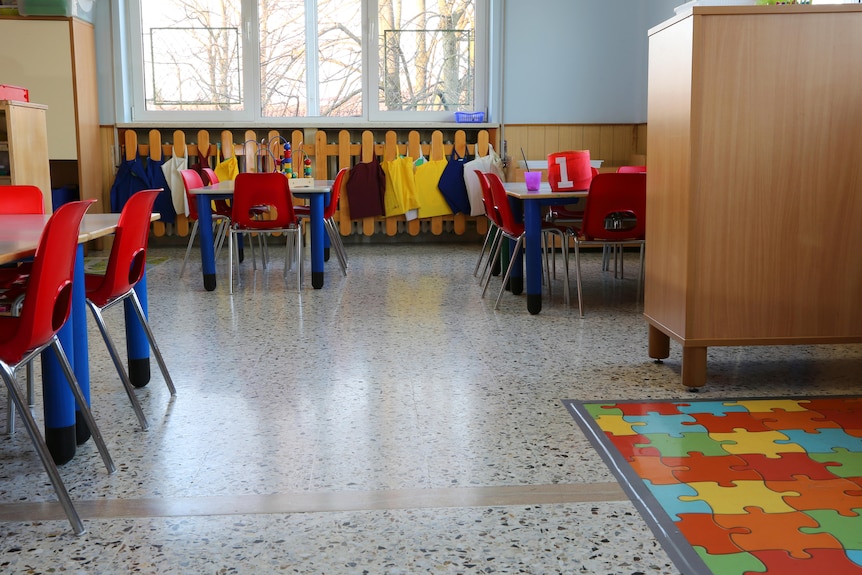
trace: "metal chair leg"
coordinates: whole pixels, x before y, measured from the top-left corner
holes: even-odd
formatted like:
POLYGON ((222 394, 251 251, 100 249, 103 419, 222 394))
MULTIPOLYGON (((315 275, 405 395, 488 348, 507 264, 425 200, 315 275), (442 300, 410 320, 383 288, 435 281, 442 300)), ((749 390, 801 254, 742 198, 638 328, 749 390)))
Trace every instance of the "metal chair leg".
POLYGON ((65 376, 78 405, 78 409, 82 416, 99 451, 104 464, 109 474, 113 474, 116 469, 96 422, 89 408, 87 401, 80 387, 63 348, 60 343, 58 338, 55 334, 50 343, 64 372, 65 376))
POLYGON ((152 350, 172 397, 177 395, 175 387, 155 338, 136 292, 132 290, 129 296, 133 303, 136 313, 148 339, 152 350))
POLYGON ((511 271, 517 258, 517 255, 523 244, 523 236, 519 236, 517 240, 512 252, 512 256, 510 259, 509 264, 505 273, 497 299, 495 303, 494 310, 498 309, 499 303, 505 290, 506 282, 509 280, 511 271))
POLYGON ((198 226, 199 224, 198 220, 195 220, 189 237, 189 240, 179 275, 182 277, 187 263, 189 258, 195 236, 198 230, 198 226))
POLYGON ((82 521, 76 510, 47 446, 29 409, 25 409, 24 403, 19 396, 13 372, 4 364, 0 364, 3 380, 5 381, 10 402, 21 415, 23 423, 53 486, 55 492, 76 535, 82 535, 87 532, 82 521))
POLYGON ((113 362, 143 431, 148 430, 149 425, 134 391, 134 387, 131 382, 114 343, 108 332, 100 309, 89 301, 86 302, 92 313, 113 362))

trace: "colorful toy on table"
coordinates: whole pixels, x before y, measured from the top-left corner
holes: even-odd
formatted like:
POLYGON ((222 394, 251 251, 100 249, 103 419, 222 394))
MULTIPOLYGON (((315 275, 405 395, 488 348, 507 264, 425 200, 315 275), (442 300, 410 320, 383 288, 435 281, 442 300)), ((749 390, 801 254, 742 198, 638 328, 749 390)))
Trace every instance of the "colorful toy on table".
POLYGON ((311 165, 311 161, 307 154, 304 160, 304 168, 303 172, 305 178, 311 178, 312 174, 311 165))
POLYGON ((284 145, 284 156, 282 165, 283 167, 283 173, 289 178, 295 177, 292 167, 292 152, 290 143, 286 142, 284 145))

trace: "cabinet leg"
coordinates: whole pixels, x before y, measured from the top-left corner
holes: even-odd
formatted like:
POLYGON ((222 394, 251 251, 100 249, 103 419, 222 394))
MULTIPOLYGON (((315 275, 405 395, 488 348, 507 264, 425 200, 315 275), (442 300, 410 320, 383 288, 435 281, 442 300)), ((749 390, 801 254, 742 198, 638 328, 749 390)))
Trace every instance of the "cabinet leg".
POLYGON ((683 347, 681 372, 682 370, 682 384, 686 387, 691 389, 703 387, 706 383, 707 367, 707 347, 683 347))
POLYGON ((664 359, 669 357, 670 347, 670 337, 652 325, 650 325, 648 333, 648 351, 649 357, 658 360, 664 359))

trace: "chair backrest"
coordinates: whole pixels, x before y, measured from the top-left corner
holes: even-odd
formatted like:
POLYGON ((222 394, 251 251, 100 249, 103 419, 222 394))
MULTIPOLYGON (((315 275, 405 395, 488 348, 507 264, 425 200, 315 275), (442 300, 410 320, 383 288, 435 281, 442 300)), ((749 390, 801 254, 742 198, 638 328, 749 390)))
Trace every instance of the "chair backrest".
POLYGON ((201 170, 203 174, 207 180, 205 185, 213 185, 219 183, 220 180, 213 169, 208 167, 203 167, 201 170))
POLYGON ((44 214, 43 196, 41 191, 38 187, 31 185, 2 185, 0 188, 0 214, 44 214))
POLYGON ((87 298, 100 307, 112 300, 125 294, 139 282, 145 270, 147 248, 153 204, 162 189, 141 190, 131 195, 124 206, 120 215, 104 275, 88 275, 87 286, 87 298))
POLYGON ((324 219, 330 219, 334 217, 334 215, 338 208, 338 203, 342 189, 346 184, 346 179, 350 168, 343 168, 337 173, 330 192, 330 200, 324 211, 324 219))
POLYGON ((646 165, 628 165, 626 166, 621 166, 617 168, 617 173, 646 173, 646 165))
POLYGON ((572 151, 564 151, 548 154, 548 181, 552 191, 576 191, 589 189, 590 183, 593 176, 589 150, 576 150, 572 151))
POLYGON ((641 240, 645 237, 646 179, 645 173, 601 173, 592 180, 586 203, 581 234, 581 239, 614 241, 641 240))
POLYGON ((190 169, 185 169, 180 171, 183 182, 188 203, 189 211, 188 219, 193 221, 198 219, 197 205, 195 195, 189 192, 191 191, 189 190, 205 186, 200 174, 196 170, 190 169))
POLYGON ((44 228, 34 257, 22 307, 14 332, 0 335, 0 357, 8 364, 17 364, 27 351, 45 344, 55 335, 68 318, 71 309, 72 281, 79 234, 80 223, 86 211, 95 200, 68 202, 55 211, 44 228))
POLYGON ((283 228, 296 223, 296 217, 289 188, 288 178, 277 172, 265 172, 253 173, 248 172, 238 174, 234 182, 234 191, 231 220, 239 228, 262 229, 283 228), (256 219, 255 215, 260 213, 262 207, 267 208, 269 219, 256 219))
POLYGON ((524 232, 524 225, 522 221, 519 221, 514 217, 504 185, 498 175, 492 172, 485 173, 485 175, 489 183, 494 207, 500 219, 499 227, 505 232, 510 235, 519 236, 524 232))
POLYGON ((482 200, 486 216, 490 219, 492 223, 499 227, 502 227, 499 214, 494 203, 490 185, 487 175, 479 170, 474 170, 478 180, 482 194, 482 200))

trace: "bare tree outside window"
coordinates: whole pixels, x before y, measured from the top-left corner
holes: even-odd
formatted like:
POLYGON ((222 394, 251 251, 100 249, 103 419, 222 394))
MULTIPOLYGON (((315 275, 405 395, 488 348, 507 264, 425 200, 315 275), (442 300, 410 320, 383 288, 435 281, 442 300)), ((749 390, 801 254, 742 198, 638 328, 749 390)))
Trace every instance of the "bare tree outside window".
POLYGON ((381 0, 379 4, 381 39, 380 108, 389 111, 403 110, 428 111, 469 109, 473 108, 475 4, 473 0, 437 0, 432 9, 428 9, 428 0, 381 0))
MULTIPOLYGON (((263 117, 363 117, 363 50, 362 0, 141 0, 145 96, 147 111, 246 111, 249 101, 243 81, 243 33, 243 5, 251 12, 257 3, 258 39, 253 56, 259 58, 259 115, 263 117)), ((367 44, 380 47, 377 109, 384 111, 443 111, 473 108, 474 93, 475 0, 378 0, 380 38, 367 44)))
POLYGON ((239 0, 188 1, 148 3, 143 5, 142 21, 145 59, 149 56, 144 65, 147 109, 169 110, 243 110, 242 90, 241 13, 239 0))

